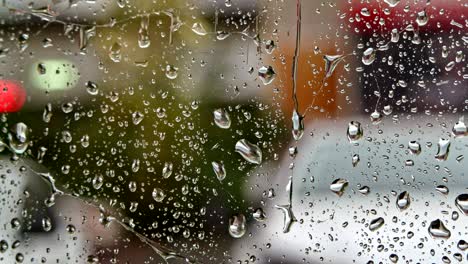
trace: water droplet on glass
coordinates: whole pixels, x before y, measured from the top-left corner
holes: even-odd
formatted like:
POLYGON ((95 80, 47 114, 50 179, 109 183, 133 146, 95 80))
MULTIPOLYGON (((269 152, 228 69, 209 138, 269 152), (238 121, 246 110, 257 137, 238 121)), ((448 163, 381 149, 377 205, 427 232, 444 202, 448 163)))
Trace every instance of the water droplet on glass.
POLYGON ((258 71, 258 75, 260 79, 264 85, 268 85, 268 84, 272 83, 275 78, 276 74, 271 66, 262 66, 258 71))
POLYGON ((246 232, 247 227, 246 223, 246 219, 244 215, 242 214, 235 214, 229 218, 229 233, 232 237, 237 238, 239 238, 243 236, 246 232))
POLYGON ((245 139, 241 139, 236 143, 235 147, 235 151, 241 155, 245 160, 251 163, 258 164, 262 163, 262 152, 260 148, 256 145, 249 142, 245 139))
POLYGON ((358 141, 363 135, 363 130, 361 126, 360 122, 355 121, 351 121, 348 125, 347 134, 348 139, 350 143, 354 143, 358 141))
POLYGON ((218 31, 217 30, 216 35, 217 40, 223 40, 227 38, 231 35, 231 33, 224 31, 218 31))
POLYGON ((367 186, 364 186, 360 188, 359 189, 358 191, 362 194, 366 195, 369 194, 370 190, 371 189, 367 186))
POLYGON ((371 231, 375 231, 384 225, 384 221, 385 222, 383 218, 382 217, 378 217, 378 218, 371 220, 370 225, 369 223, 369 228, 371 231))
POLYGON ((192 25, 192 31, 198 35, 203 36, 204 36, 208 33, 207 32, 201 23, 200 23, 197 22, 192 25))
POLYGON ((141 21, 140 26, 138 33, 138 44, 140 48, 147 48, 149 47, 151 43, 148 30, 149 22, 149 15, 145 15, 141 17, 141 21))
POLYGON ((165 71, 165 73, 166 77, 172 80, 177 78, 178 74, 178 68, 171 65, 167 65, 165 71))
POLYGON ((44 63, 38 63, 37 68, 37 72, 42 75, 45 74, 46 74, 46 68, 44 63))
POLYGON ((140 160, 138 159, 134 159, 132 163, 132 166, 131 167, 133 172, 138 172, 140 167, 140 160))
POLYGON ((376 57, 376 53, 374 49, 373 48, 369 48, 365 50, 362 57, 362 61, 365 65, 369 65, 373 63, 376 57))
POLYGON ((136 125, 140 124, 144 117, 144 115, 140 112, 137 111, 132 114, 132 121, 134 125, 136 125))
POLYGON ((99 91, 98 89, 98 85, 95 83, 91 81, 87 81, 86 83, 86 87, 87 91, 90 95, 97 95, 99 91))
POLYGON ((265 44, 265 50, 268 54, 272 54, 276 47, 275 42, 272 40, 267 40, 263 43, 265 44))
POLYGON ((265 220, 266 218, 266 216, 262 208, 258 208, 254 210, 253 214, 253 218, 257 221, 261 222, 265 220))
POLYGON ((466 215, 468 216, 468 194, 466 193, 456 196, 455 203, 458 209, 466 215))
POLYGON ((52 223, 50 218, 48 217, 44 217, 42 220, 42 227, 45 232, 49 232, 52 228, 52 223))
POLYGON ((345 190, 348 185, 348 181, 346 179, 342 179, 340 178, 333 181, 330 186, 330 190, 339 196, 342 196, 345 190))
POLYGON ((17 123, 10 128, 10 133, 8 134, 9 144, 10 148, 17 154, 23 154, 27 149, 28 148, 30 139, 29 138, 29 134, 30 130, 27 125, 21 122, 17 123))
POLYGON ((421 145, 416 141, 409 141, 408 145, 408 149, 409 149, 411 153, 417 155, 421 153, 421 145))
POLYGON ((344 56, 342 55, 324 55, 325 65, 326 78, 331 77, 334 71, 341 60, 342 60, 344 56))
POLYGON ((173 166, 172 162, 166 162, 165 161, 164 166, 162 170, 162 174, 163 178, 169 178, 171 175, 173 171, 173 166))
POLYGON ((407 191, 403 191, 397 196, 396 205, 400 210, 404 210, 408 208, 409 207, 411 202, 409 193, 407 191))
POLYGON ((449 190, 447 186, 443 185, 440 185, 436 186, 436 191, 437 191, 442 194, 447 195, 449 192, 449 190))
POLYGON ((431 236, 435 238, 442 238, 447 239, 451 236, 451 232, 447 229, 440 219, 439 219, 432 221, 429 226, 428 231, 431 236))
POLYGON ((390 7, 394 7, 402 0, 384 0, 384 2, 388 4, 390 7))
POLYGON ((440 138, 438 144, 438 150, 436 155, 435 156, 436 159, 442 161, 447 159, 448 157, 449 152, 451 143, 450 144, 450 140, 446 139, 440 138))
POLYGON ((455 137, 462 137, 467 135, 468 133, 468 131, 463 119, 464 118, 460 118, 460 120, 454 124, 453 129, 452 127, 452 132, 455 137))
POLYGON ((372 124, 376 125, 380 123, 382 120, 382 116, 380 112, 376 111, 375 111, 371 113, 370 117, 372 124))
POLYGON ((365 8, 362 8, 360 13, 361 13, 362 16, 369 17, 371 14, 368 8, 364 7, 365 8))
POLYGON ((1 240, 0 243, 0 253, 5 253, 8 249, 9 246, 7 241, 3 240, 1 240))
POLYGON ((231 120, 229 115, 228 112, 221 108, 214 110, 213 114, 214 116, 214 121, 217 126, 224 129, 228 129, 229 128, 231 124, 231 120))
POLYGON ((224 166, 225 165, 220 162, 214 161, 212 163, 213 170, 215 173, 219 181, 220 181, 224 180, 226 176, 226 172, 224 166))
POLYGON ((162 189, 158 188, 154 188, 152 192, 152 196, 155 201, 158 202, 162 202, 166 196, 165 193, 162 189))
POLYGON ((360 160, 360 158, 358 154, 354 154, 352 157, 352 166, 355 167, 357 166, 360 160))
POLYGON ((417 15, 416 21, 419 27, 420 26, 424 26, 426 25, 428 21, 428 17, 425 10, 418 12, 417 15))
POLYGON ((292 120, 292 132, 293 138, 297 141, 303 136, 304 128, 304 122, 303 117, 295 110, 293 111, 292 120))
POLYGON ((395 28, 396 29, 392 29, 391 34, 391 42, 396 43, 399 41, 400 35, 397 29, 395 28))
POLYGON ((109 58, 114 62, 120 62, 121 60, 122 55, 121 54, 121 47, 119 43, 116 42, 110 47, 109 52, 109 58))
POLYGON ((102 186, 104 182, 104 179, 102 175, 97 175, 93 178, 92 182, 93 186, 94 189, 99 190, 102 186))
POLYGON ((49 123, 51 119, 52 115, 52 105, 51 103, 47 103, 44 109, 43 116, 43 120, 45 123, 49 123))
POLYGON ((291 205, 289 204, 287 205, 275 205, 275 208, 280 209, 283 214, 283 233, 288 233, 292 225, 292 223, 296 221, 296 220, 293 214, 291 205))

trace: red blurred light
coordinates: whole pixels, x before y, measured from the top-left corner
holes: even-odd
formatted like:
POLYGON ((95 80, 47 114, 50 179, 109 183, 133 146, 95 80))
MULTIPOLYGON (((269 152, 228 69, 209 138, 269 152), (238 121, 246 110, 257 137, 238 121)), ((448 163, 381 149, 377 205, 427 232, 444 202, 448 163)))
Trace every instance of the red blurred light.
POLYGON ((20 111, 24 104, 26 99, 26 93, 24 89, 20 83, 16 81, 12 80, 0 80, 0 113, 9 113, 16 112, 20 111))

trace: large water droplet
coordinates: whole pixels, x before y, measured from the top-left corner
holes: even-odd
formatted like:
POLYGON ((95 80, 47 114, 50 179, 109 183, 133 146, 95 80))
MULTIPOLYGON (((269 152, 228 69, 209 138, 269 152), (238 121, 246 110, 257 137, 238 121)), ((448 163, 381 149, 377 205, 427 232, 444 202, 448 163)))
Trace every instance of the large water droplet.
POLYGON ((456 197, 455 202, 456 205, 458 209, 466 215, 468 215, 468 193, 464 193, 466 194, 461 194, 456 197))
POLYGON ((215 173, 219 181, 220 181, 224 180, 226 176, 226 172, 224 166, 225 165, 220 162, 214 161, 212 163, 213 170, 215 173))
POLYGON ((335 193, 339 196, 341 197, 345 190, 348 185, 348 181, 346 179, 342 179, 340 178, 333 181, 330 186, 330 190, 335 193))
POLYGON ((246 219, 244 215, 242 214, 235 214, 229 218, 229 233, 232 237, 237 238, 239 238, 243 236, 246 232, 247 227, 246 223, 246 219))
POLYGON ((178 68, 171 65, 167 65, 165 71, 165 73, 166 77, 172 80, 177 78, 178 74, 178 68))
POLYGON ((429 226, 428 231, 431 236, 435 238, 442 238, 447 239, 451 236, 451 232, 447 229, 440 219, 439 219, 432 221, 429 226))
POLYGON ((283 233, 288 233, 291 227, 292 223, 296 221, 296 220, 292 211, 292 208, 290 204, 286 205, 275 205, 276 208, 282 211, 283 215, 283 233))
POLYGON ((435 158, 441 161, 446 160, 448 157, 449 152, 451 143, 450 144, 450 140, 446 139, 440 138, 438 144, 438 150, 436 156, 435 154, 435 158))
POLYGON ((141 112, 137 111, 132 114, 132 121, 134 125, 136 125, 140 124, 144 117, 144 116, 141 112))
POLYGON ((150 40, 148 28, 149 24, 149 15, 144 15, 146 16, 142 16, 140 26, 138 33, 138 44, 140 48, 147 48, 150 46, 151 42, 150 40))
POLYGON ((370 225, 369 223, 369 228, 371 231, 375 231, 381 227, 382 227, 385 221, 384 220, 382 217, 378 217, 378 218, 371 220, 370 225))
POLYGON ((355 167, 357 166, 360 160, 360 158, 358 154, 354 154, 352 157, 352 166, 355 167))
POLYGON ((228 112, 221 108, 214 110, 213 114, 214 116, 214 121, 217 126, 224 129, 228 129, 229 128, 231 124, 231 120, 229 115, 228 112))
POLYGON ((51 119, 52 115, 52 105, 51 103, 47 103, 44 109, 43 116, 43 120, 45 123, 49 123, 51 119))
POLYGON ((266 216, 262 208, 258 208, 256 209, 255 209, 252 215, 254 219, 261 222, 265 220, 266 218, 266 216))
POLYGON ((272 40, 267 40, 263 43, 265 44, 265 49, 268 54, 272 54, 273 52, 276 47, 275 42, 272 40))
POLYGON ((354 143, 358 141, 363 135, 363 130, 361 126, 360 122, 355 121, 351 121, 348 125, 347 134, 348 139, 350 143, 354 143))
POLYGON ((95 83, 91 81, 87 81, 86 84, 86 89, 88 93, 88 94, 93 95, 97 95, 99 91, 98 89, 98 85, 95 83))
POLYGON ((42 220, 42 227, 45 232, 49 232, 52 228, 52 223, 50 218, 48 217, 44 217, 42 220))
POLYGON ((173 163, 171 162, 165 162, 164 166, 162 170, 162 174, 163 178, 169 178, 171 175, 173 171, 173 163))
POLYGON ((462 137, 467 135, 468 133, 467 127, 464 122, 463 118, 460 118, 460 120, 454 124, 453 129, 452 127, 452 132, 455 137, 462 137))
POLYGON ((235 151, 239 153, 244 159, 251 163, 258 164, 262 163, 262 152, 260 148, 256 145, 249 142, 245 139, 241 139, 236 143, 235 147, 235 151))
POLYGON ((393 30, 392 28, 391 35, 391 42, 396 43, 399 41, 400 35, 398 29, 394 28, 393 30))
POLYGON ((264 85, 268 85, 268 84, 272 83, 276 76, 276 74, 271 66, 262 66, 258 71, 258 75, 260 79, 264 85))

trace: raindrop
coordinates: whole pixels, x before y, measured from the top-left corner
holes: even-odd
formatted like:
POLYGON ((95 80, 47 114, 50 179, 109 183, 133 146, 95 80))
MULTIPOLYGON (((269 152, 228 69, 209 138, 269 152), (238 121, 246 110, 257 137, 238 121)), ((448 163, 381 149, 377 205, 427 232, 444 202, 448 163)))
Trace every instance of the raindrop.
POLYGON ((220 162, 214 161, 212 163, 213 170, 215 173, 219 181, 220 181, 224 180, 226 176, 226 172, 224 166, 225 165, 220 162))
POLYGON ((231 33, 224 31, 218 31, 217 30, 216 35, 217 40, 223 40, 227 38, 231 35, 231 33))
POLYGON ((437 191, 442 194, 445 195, 447 195, 449 192, 449 190, 447 186, 443 185, 439 185, 437 186, 436 187, 436 191, 437 191))
POLYGON ((142 16, 140 26, 138 33, 138 44, 140 48, 147 48, 150 46, 151 42, 149 36, 148 28, 149 24, 149 15, 144 15, 146 16, 142 16))
POLYGON ((293 111, 292 120, 292 130, 293 138, 297 141, 303 136, 304 128, 304 122, 303 117, 295 110, 293 111))
POLYGON ((170 177, 173 171, 173 166, 172 162, 165 162, 164 166, 162 170, 162 174, 163 178, 167 178, 166 179, 170 177))
POLYGON ((1 240, 0 243, 0 253, 5 253, 8 249, 9 246, 7 241, 3 240, 1 240))
POLYGON ((239 153, 245 160, 251 163, 258 164, 262 163, 262 152, 260 148, 256 145, 249 142, 245 139, 241 139, 236 143, 235 147, 235 151, 239 153))
POLYGON ((330 186, 330 190, 339 196, 342 196, 345 190, 348 185, 348 181, 346 179, 342 179, 340 178, 333 181, 330 186))
POLYGON ((261 222, 265 220, 266 218, 266 216, 262 208, 258 208, 254 210, 253 214, 253 218, 257 221, 261 222))
POLYGON ((409 207, 411 202, 409 193, 407 191, 403 191, 397 196, 396 205, 400 210, 404 210, 408 208, 409 207))
POLYGON ((98 85, 95 83, 91 81, 87 81, 86 83, 86 87, 87 91, 90 95, 97 95, 99 91, 98 89, 98 85))
POLYGON ((446 228, 440 219, 439 219, 432 221, 429 226, 428 231, 431 236, 435 238, 442 238, 447 239, 451 236, 451 232, 446 228))
POLYGON ((358 154, 354 154, 352 157, 352 166, 355 167, 356 167, 360 160, 360 158, 358 154))
POLYGON ((158 202, 162 202, 166 196, 165 193, 162 189, 158 188, 154 188, 152 192, 152 196, 155 201, 158 202))
POLYGON ((213 114, 214 116, 214 121, 216 125, 220 128, 227 129, 229 128, 231 124, 231 120, 229 115, 228 112, 221 108, 214 110, 213 114))
POLYGON ((268 84, 272 83, 275 78, 276 74, 271 66, 262 66, 258 71, 258 75, 260 79, 264 85, 268 85, 268 84))
POLYGON ((102 175, 97 175, 93 178, 92 182, 93 188, 97 190, 99 190, 102 186, 104 182, 104 179, 102 175))
POLYGON ((203 36, 207 35, 207 32, 201 23, 200 23, 197 22, 192 25, 192 31, 198 35, 203 36))
POLYGON ((243 236, 246 232, 246 227, 247 229, 246 223, 246 219, 244 215, 242 214, 238 214, 231 216, 229 219, 229 233, 232 237, 237 238, 239 238, 243 236))
POLYGON ((29 145, 29 134, 30 130, 27 125, 21 122, 17 123, 10 128, 10 133, 8 134, 9 144, 11 149, 17 154, 23 154, 27 149, 29 145))
POLYGON ((390 7, 394 7, 402 0, 384 0, 384 2, 388 4, 390 7))
POLYGON ((140 124, 144 117, 144 115, 140 112, 137 111, 132 114, 132 121, 134 125, 136 125, 140 124))
POLYGON ((263 43, 265 44, 265 50, 268 54, 272 54, 276 47, 275 42, 272 40, 267 40, 263 43))
POLYGON ((171 65, 167 65, 165 71, 165 73, 166 77, 172 80, 177 78, 178 74, 178 68, 171 65))
POLYGON ((468 131, 463 119, 464 118, 460 118, 460 120, 454 124, 453 129, 452 127, 452 132, 455 137, 459 137, 466 136, 468 133, 468 131))
POLYGON ((409 141, 408 145, 408 149, 409 149, 411 153, 417 155, 421 153, 421 145, 416 141, 409 141))
POLYGON ((46 74, 46 68, 44 63, 38 63, 37 68, 37 72, 42 75, 46 74))
POLYGON ((341 60, 342 60, 344 56, 342 55, 324 55, 325 65, 326 78, 331 77, 334 71, 341 60))
POLYGON ((355 121, 351 121, 348 125, 347 133, 347 137, 350 143, 354 143, 358 141, 363 135, 363 130, 361 126, 360 122, 355 121))
POLYGON ((376 111, 375 111, 371 113, 370 117, 372 124, 376 125, 380 123, 382 120, 382 116, 380 112, 376 111))
POLYGON ((365 65, 369 65, 373 63, 376 57, 376 53, 374 49, 373 48, 369 48, 365 50, 363 54, 362 61, 365 65))
POLYGON ((417 15, 416 21, 419 27, 420 26, 424 26, 426 25, 428 21, 428 17, 425 10, 418 12, 417 15))
POLYGON ((378 217, 378 218, 371 220, 370 225, 369 223, 369 228, 371 231, 375 231, 384 225, 384 221, 385 222, 383 218, 382 217, 378 217))
POLYGON ((397 29, 395 28, 396 29, 392 29, 391 34, 391 42, 396 43, 399 41, 400 35, 397 29))
POLYGON ((370 190, 371 189, 367 186, 364 186, 360 188, 359 189, 358 191, 362 194, 366 195, 369 194, 370 190))
POLYGON ((121 54, 121 47, 119 43, 116 42, 110 47, 109 52, 109 58, 114 62, 120 62, 121 60, 122 55, 121 54))
POLYGON ((51 119, 52 115, 52 105, 51 103, 47 103, 44 109, 43 116, 43 120, 45 123, 49 123, 51 119))
POLYGON ((42 220, 42 227, 45 232, 49 232, 52 228, 52 223, 50 218, 48 217, 44 217, 42 220))
POLYGON ((447 160, 450 148, 451 142, 450 144, 450 140, 440 138, 438 144, 438 150, 436 155, 435 156, 436 159, 441 161, 446 160, 447 160))
POLYGON ((455 202, 456 205, 458 209, 466 215, 468 215, 468 195, 466 192, 465 194, 461 194, 456 197, 455 202))

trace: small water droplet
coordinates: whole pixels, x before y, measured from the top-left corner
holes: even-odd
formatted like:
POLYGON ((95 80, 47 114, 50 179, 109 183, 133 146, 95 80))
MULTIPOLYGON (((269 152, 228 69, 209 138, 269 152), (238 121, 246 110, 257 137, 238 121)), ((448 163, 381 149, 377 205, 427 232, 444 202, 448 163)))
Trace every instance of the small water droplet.
POLYGON ((419 12, 418 11, 416 21, 419 27, 420 26, 424 26, 428 23, 428 19, 429 19, 427 15, 425 10, 423 10, 419 12))
POLYGON ((272 40, 267 40, 263 43, 265 44, 265 50, 268 54, 272 54, 276 47, 275 42, 272 40))
POLYGON ((343 58, 345 56, 341 55, 324 55, 323 59, 325 60, 325 66, 326 78, 327 78, 331 77, 334 71, 339 63, 343 58))
POLYGON ((140 112, 137 111, 132 114, 132 121, 134 125, 136 125, 140 124, 144 117, 144 115, 140 112))
POLYGON ((292 132, 293 138, 297 141, 303 136, 304 130, 304 122, 303 117, 299 114, 297 110, 295 110, 293 111, 292 120, 292 132))
POLYGON ((50 218, 49 217, 45 217, 43 218, 42 219, 42 227, 45 232, 49 232, 52 228, 52 223, 50 218))
POLYGON ((42 75, 46 74, 46 68, 44 63, 38 63, 37 68, 37 72, 42 75))
POLYGON ((98 89, 98 85, 95 83, 91 81, 87 81, 86 84, 86 88, 87 92, 91 95, 97 95, 99 91, 98 89))
POLYGON ((171 65, 167 65, 165 71, 165 73, 166 77, 172 80, 177 78, 178 74, 178 68, 171 65))
POLYGON ((140 48, 147 48, 150 46, 151 42, 150 40, 148 28, 149 24, 149 15, 146 15, 141 17, 141 21, 140 26, 138 33, 138 44, 140 48))
POLYGON ((121 45, 118 43, 116 42, 110 47, 109 52, 109 58, 114 62, 120 62, 122 57, 121 52, 121 45))
POLYGON ((30 130, 27 125, 21 122, 17 123, 10 128, 10 133, 8 133, 9 145, 12 150, 17 154, 23 154, 27 149, 29 145, 30 141, 29 136, 30 130))
POLYGON ((453 129, 452 127, 452 132, 455 137, 462 137, 468 135, 468 132, 467 127, 464 122, 463 118, 460 118, 460 120, 454 124, 453 129))
POLYGON ((43 116, 43 120, 45 123, 49 123, 51 119, 52 115, 52 105, 51 103, 47 103, 44 109, 43 116))
POLYGON ((380 112, 376 111, 375 111, 371 113, 370 117, 372 124, 376 125, 380 123, 382 120, 382 116, 380 112))
POLYGON ((360 158, 358 154, 354 154, 352 157, 352 166, 355 167, 357 166, 360 160, 360 158))
POLYGON ((439 185, 437 186, 436 187, 436 191, 437 191, 442 194, 445 195, 447 195, 449 192, 449 190, 447 186, 443 185, 439 185))
POLYGON ((173 171, 173 163, 171 162, 166 162, 165 161, 164 166, 162 170, 162 174, 163 178, 167 178, 166 179, 170 177, 173 171))
POLYGON ((409 151, 410 149, 410 153, 417 155, 421 153, 421 145, 416 141, 409 141, 408 146, 409 151))
POLYGON ((261 222, 265 220, 266 218, 266 216, 262 208, 258 208, 254 210, 253 214, 252 214, 254 219, 257 221, 261 222))

